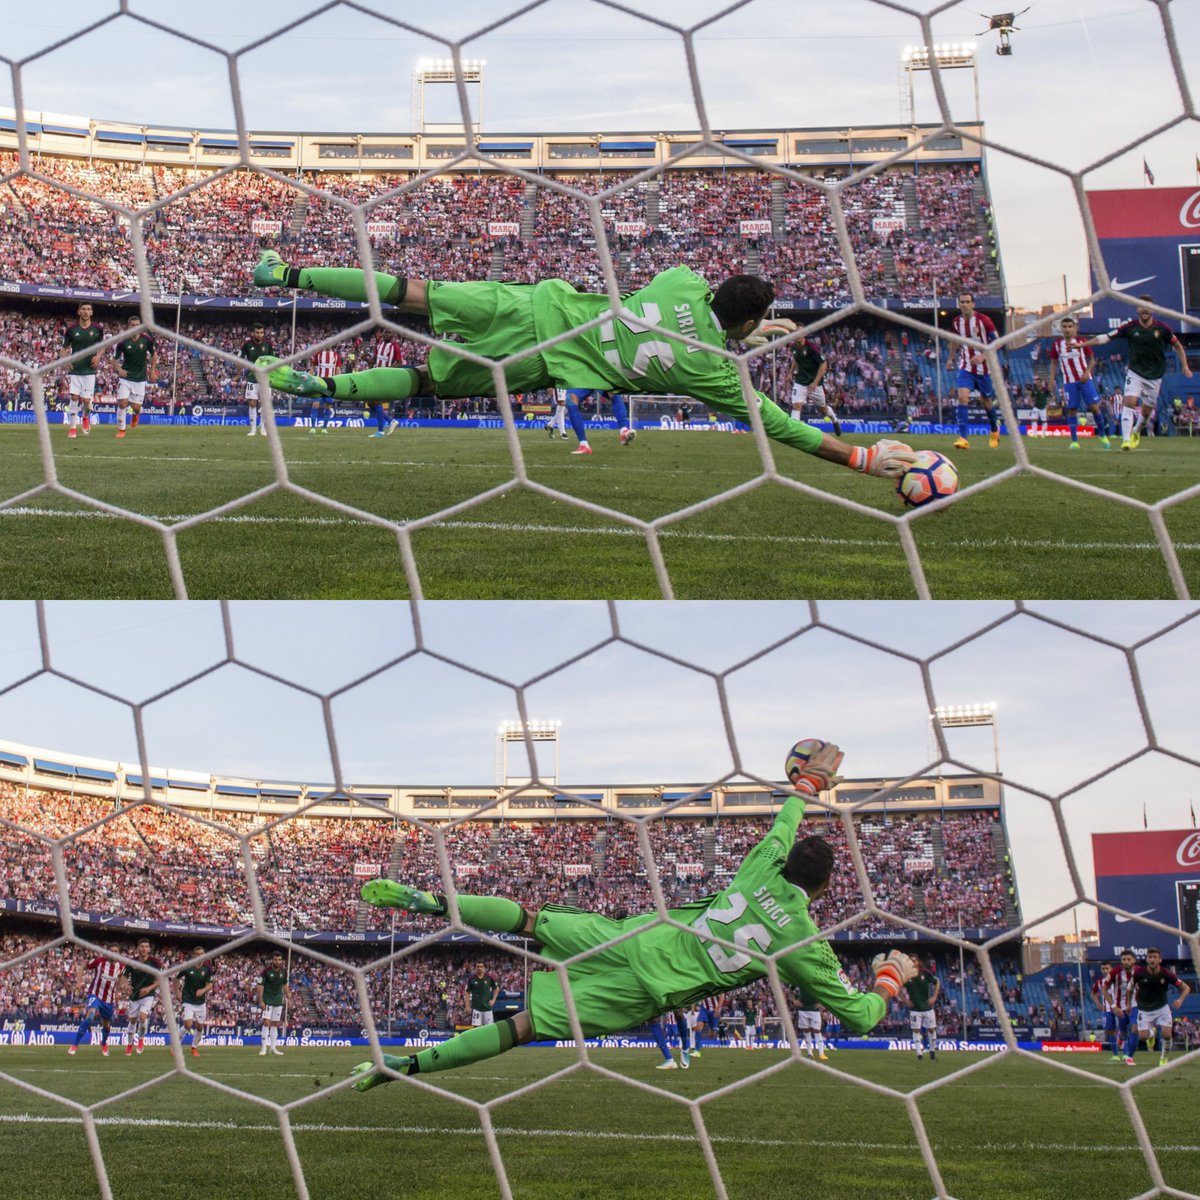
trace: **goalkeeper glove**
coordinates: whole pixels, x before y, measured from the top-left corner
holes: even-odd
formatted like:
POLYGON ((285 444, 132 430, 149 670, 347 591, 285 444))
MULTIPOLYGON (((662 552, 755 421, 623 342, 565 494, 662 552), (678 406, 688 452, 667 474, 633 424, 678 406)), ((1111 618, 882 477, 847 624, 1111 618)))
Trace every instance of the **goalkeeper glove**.
POLYGON ((875 987, 882 987, 888 994, 890 998, 895 998, 901 988, 917 974, 916 964, 908 955, 898 950, 892 950, 888 955, 878 954, 872 959, 871 968, 874 974, 875 987))
POLYGON ((837 745, 826 741, 819 750, 811 754, 804 766, 792 775, 791 782, 795 790, 810 795, 816 795, 822 791, 828 791, 841 781, 842 777, 836 774, 844 756, 837 745))
POLYGON ((847 466, 859 472, 874 476, 896 478, 901 477, 917 457, 908 444, 890 439, 882 439, 869 447, 853 447, 847 466))
POLYGON ((742 339, 744 344, 756 348, 765 345, 774 338, 781 337, 794 332, 797 327, 794 321, 786 318, 764 320, 748 335, 742 339))
MULTIPOLYGON (((274 390, 309 398, 323 398, 332 395, 332 390, 325 380, 317 376, 285 366, 271 369, 268 374, 269 383, 274 390)), ((266 368, 279 360, 273 356, 262 356, 254 362, 257 367, 266 368)))

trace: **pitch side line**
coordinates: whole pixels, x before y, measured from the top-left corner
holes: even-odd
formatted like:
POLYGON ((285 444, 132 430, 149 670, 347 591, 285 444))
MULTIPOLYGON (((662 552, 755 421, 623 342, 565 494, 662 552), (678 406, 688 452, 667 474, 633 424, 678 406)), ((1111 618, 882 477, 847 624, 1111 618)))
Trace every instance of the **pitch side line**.
MULTIPOLYGON (((1162 553, 1156 542, 1070 541, 1063 539, 968 538, 938 544, 947 549, 999 549, 1085 551, 1145 551, 1162 553)), ((666 527, 659 531, 660 538, 725 543, 753 542, 786 545, 819 545, 859 548, 894 548, 897 543, 893 539, 843 538, 824 536, 722 534, 666 527)), ((448 521, 432 528, 539 534, 579 533, 622 536, 640 539, 644 536, 639 530, 624 526, 569 526, 528 523, 467 521, 448 521)), ((345 517, 272 517, 239 514, 210 518, 212 524, 227 524, 323 527, 376 527, 372 523, 345 517)), ((125 520, 106 512, 94 510, 64 510, 20 506, 0 510, 0 517, 23 516, 94 520, 125 520)), ((144 515, 167 524, 188 519, 196 514, 144 515)), ((1200 543, 1174 542, 1177 551, 1200 551, 1200 543)))
MULTIPOLYGON (((621 1141, 694 1143, 698 1140, 695 1134, 649 1133, 528 1128, 495 1126, 495 1132, 501 1136, 546 1137, 621 1141)), ((710 1134, 711 1142, 772 1147, 808 1146, 812 1148, 917 1152, 918 1148, 914 1142, 874 1142, 865 1140, 765 1139, 710 1134)), ((955 1146, 934 1142, 935 1153, 951 1153, 956 1150, 1015 1151, 1049 1151, 1119 1153, 1140 1150, 1136 1144, 1108 1145, 1086 1145, 1056 1142, 976 1142, 955 1146)), ((322 1123, 303 1124, 292 1121, 292 1132, 372 1134, 404 1134, 482 1137, 482 1130, 477 1128, 390 1125, 380 1126, 338 1125, 322 1123)), ((97 1126, 145 1128, 170 1128, 279 1133, 277 1123, 252 1124, 214 1121, 191 1121, 156 1118, 97 1117, 93 1118, 97 1126)), ((82 1125, 82 1118, 69 1116, 44 1116, 27 1114, 0 1114, 0 1124, 55 1124, 82 1125)), ((1200 1145, 1156 1145, 1156 1152, 1200 1152, 1200 1145)))

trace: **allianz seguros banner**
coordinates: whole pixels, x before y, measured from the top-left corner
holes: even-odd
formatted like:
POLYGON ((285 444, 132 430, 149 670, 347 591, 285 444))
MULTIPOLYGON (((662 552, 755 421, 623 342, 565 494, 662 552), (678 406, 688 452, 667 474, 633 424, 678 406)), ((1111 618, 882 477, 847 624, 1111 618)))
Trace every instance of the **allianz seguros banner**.
POLYGON ((1125 910, 1122 915, 1099 911, 1100 947, 1090 955, 1095 958, 1112 958, 1124 947, 1139 949, 1156 944, 1167 957, 1182 957, 1181 940, 1133 919, 1138 916, 1191 933, 1200 932, 1200 830, 1152 831, 1092 835, 1097 900, 1125 910))
MULTIPOLYGON (((1133 297, 1146 292, 1164 306, 1200 315, 1200 188, 1140 188, 1086 192, 1089 210, 1096 229, 1104 261, 1114 288, 1133 297)), ((1095 304, 1093 329, 1107 329, 1136 316, 1133 307, 1105 297, 1095 304)), ((1094 270, 1091 275, 1093 286, 1099 286, 1094 270)))

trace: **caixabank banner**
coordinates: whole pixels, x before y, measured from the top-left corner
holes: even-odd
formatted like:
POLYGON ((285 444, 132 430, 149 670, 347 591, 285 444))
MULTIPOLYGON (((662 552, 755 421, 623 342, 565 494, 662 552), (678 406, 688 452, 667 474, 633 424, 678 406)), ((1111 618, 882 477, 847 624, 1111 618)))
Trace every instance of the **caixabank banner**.
POLYGON ((1166 958, 1182 957, 1181 939, 1133 919, 1138 916, 1194 934, 1200 927, 1200 830, 1187 830, 1092 834, 1092 840, 1097 900, 1124 909, 1122 915, 1099 911, 1099 958, 1111 959, 1129 947, 1140 957, 1147 946, 1157 946, 1166 958))

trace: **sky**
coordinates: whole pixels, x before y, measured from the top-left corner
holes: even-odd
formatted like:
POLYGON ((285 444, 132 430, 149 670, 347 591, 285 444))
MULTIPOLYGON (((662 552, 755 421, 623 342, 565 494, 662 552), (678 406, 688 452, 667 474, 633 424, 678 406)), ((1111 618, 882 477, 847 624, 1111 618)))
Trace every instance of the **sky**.
MULTIPOLYGON (((1017 157, 1019 153, 1082 172, 1087 188, 1144 187, 1143 158, 1161 187, 1199 185, 1200 128, 1190 119, 1151 139, 1149 133, 1183 116, 1185 109, 1154 0, 1036 0, 1017 21, 1012 57, 999 57, 977 2, 886 4, 863 0, 682 0, 464 0, 437 9, 403 0, 376 0, 373 10, 413 28, 409 30, 343 6, 304 21, 320 4, 218 0, 184 7, 170 0, 126 0, 128 14, 46 53, 68 34, 118 12, 117 0, 45 0, 37 6, 0 0, 5 53, 19 62, 25 110, 212 129, 235 125, 228 53, 238 51, 236 75, 248 127, 255 131, 407 132, 413 128, 411 74, 419 57, 447 55, 450 42, 462 41, 464 56, 486 61, 481 123, 484 133, 695 130, 701 123, 677 27, 693 27, 701 100, 713 131, 786 127, 846 128, 898 122, 906 110, 899 65, 904 45, 925 42, 917 14, 940 9, 931 26, 934 42, 979 42, 979 102, 989 138, 988 167, 1011 303, 1032 306, 1084 296, 1090 288, 1080 213, 1067 175, 1017 157), (134 19, 163 23, 207 48, 134 19)), ((1200 43, 1200 2, 1170 0, 1187 87, 1196 91, 1200 77, 1191 48, 1200 43)), ((950 118, 973 122, 976 105, 971 71, 946 74, 950 118)), ((916 75, 916 120, 939 120, 929 74, 916 75)), ((12 86, 0 83, 0 104, 13 102, 12 86)))
MULTIPOLYGON (((561 721, 560 786, 577 790, 630 783, 705 785, 750 774, 775 782, 792 742, 815 735, 843 746, 847 778, 898 777, 926 771, 937 763, 920 663, 926 659, 935 704, 994 703, 1008 828, 1025 917, 1045 915, 1074 895, 1047 797, 1065 796, 1063 812, 1082 878, 1091 886, 1091 832, 1191 828, 1200 797, 1198 766, 1174 756, 1194 753, 1200 630, 1196 603, 1039 602, 1022 612, 1005 602, 821 602, 816 625, 806 602, 517 602, 349 603, 47 603, 43 609, 48 661, 43 661, 36 604, 0 602, 0 730, 7 742, 130 764, 140 763, 134 706, 139 706, 148 765, 274 781, 328 783, 340 772, 345 784, 492 786, 498 724, 518 717, 518 688, 530 719, 561 721), (1139 708, 1129 663, 1134 663, 1146 711, 1139 708), (333 736, 327 733, 320 696, 328 696, 333 736)), ((949 752, 967 772, 994 768, 991 729, 947 731, 949 752)), ((1072 930, 1071 912, 1039 928, 1039 934, 1072 930)), ((1083 908, 1080 927, 1093 928, 1092 910, 1083 908)))

